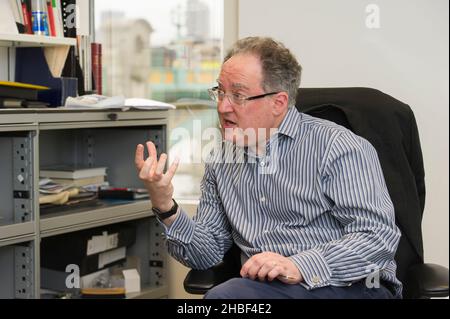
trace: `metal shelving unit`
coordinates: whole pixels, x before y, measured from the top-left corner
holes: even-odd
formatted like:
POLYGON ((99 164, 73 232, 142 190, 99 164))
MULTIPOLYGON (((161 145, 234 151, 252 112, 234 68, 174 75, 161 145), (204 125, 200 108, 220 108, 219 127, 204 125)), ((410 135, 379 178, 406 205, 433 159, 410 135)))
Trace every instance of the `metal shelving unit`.
POLYGON ((167 111, 134 111, 88 110, 43 109, 19 111, 0 110, 0 203, 0 292, 0 298, 39 298, 41 287, 41 241, 63 234, 74 234, 79 231, 109 225, 134 222, 138 230, 135 244, 129 250, 131 254, 140 258, 141 266, 142 292, 137 294, 129 294, 126 298, 167 298, 168 290, 165 275, 165 254, 163 246, 162 229, 153 216, 148 200, 128 202, 106 202, 99 207, 59 211, 41 215, 39 204, 39 167, 60 161, 72 163, 108 166, 108 179, 112 184, 141 187, 133 163, 133 151, 137 143, 142 143, 149 139, 156 141, 159 151, 166 151, 166 139, 167 111))

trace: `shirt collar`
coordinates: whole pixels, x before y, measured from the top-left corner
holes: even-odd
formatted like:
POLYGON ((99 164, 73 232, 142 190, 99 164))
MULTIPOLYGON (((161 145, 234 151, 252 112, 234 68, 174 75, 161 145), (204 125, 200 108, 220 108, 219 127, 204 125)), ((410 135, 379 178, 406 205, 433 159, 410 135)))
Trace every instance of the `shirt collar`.
POLYGON ((278 134, 280 134, 285 135, 289 137, 294 138, 298 130, 299 123, 302 116, 300 112, 297 110, 295 106, 291 107, 290 107, 288 111, 278 129, 278 134))

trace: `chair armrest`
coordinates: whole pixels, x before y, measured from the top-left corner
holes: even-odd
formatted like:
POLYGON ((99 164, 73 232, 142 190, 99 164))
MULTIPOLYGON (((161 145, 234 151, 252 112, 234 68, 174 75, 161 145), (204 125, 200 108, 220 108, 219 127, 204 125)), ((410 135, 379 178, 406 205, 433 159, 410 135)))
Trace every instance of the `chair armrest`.
POLYGON ((184 288, 188 293, 195 294, 205 294, 209 290, 215 286, 224 282, 230 279, 239 276, 230 265, 223 261, 218 264, 208 269, 204 270, 190 270, 186 277, 184 281, 184 288))
POLYGON ((413 298, 422 298, 449 297, 449 292, 448 284, 449 278, 449 270, 442 266, 434 264, 419 264, 411 267, 408 271, 408 278, 410 294, 413 298))

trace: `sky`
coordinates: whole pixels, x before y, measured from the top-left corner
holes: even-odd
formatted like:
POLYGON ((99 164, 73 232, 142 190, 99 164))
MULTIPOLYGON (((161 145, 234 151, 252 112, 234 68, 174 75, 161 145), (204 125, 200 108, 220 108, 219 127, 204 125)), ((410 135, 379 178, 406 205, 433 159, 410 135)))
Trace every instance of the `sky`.
MULTIPOLYGON (((110 10, 126 12, 126 17, 135 18, 143 18, 149 21, 155 31, 152 35, 152 41, 153 45, 164 45, 176 37, 176 28, 173 24, 171 16, 171 11, 180 5, 185 6, 188 0, 99 0, 95 0, 95 14, 96 26, 100 23, 101 12, 110 10), (128 6, 123 6, 125 2, 128 6)), ((211 36, 216 37, 222 37, 223 31, 223 0, 200 0, 209 6, 211 15, 210 25, 211 29, 211 36)))

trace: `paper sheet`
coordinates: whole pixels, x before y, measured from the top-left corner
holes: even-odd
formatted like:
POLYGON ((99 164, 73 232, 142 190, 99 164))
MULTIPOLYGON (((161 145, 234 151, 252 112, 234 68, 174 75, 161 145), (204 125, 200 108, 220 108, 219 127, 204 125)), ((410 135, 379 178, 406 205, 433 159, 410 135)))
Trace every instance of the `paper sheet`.
POLYGON ((10 0, 0 0, 0 33, 7 34, 19 34, 14 16, 14 14, 10 4, 10 0))

